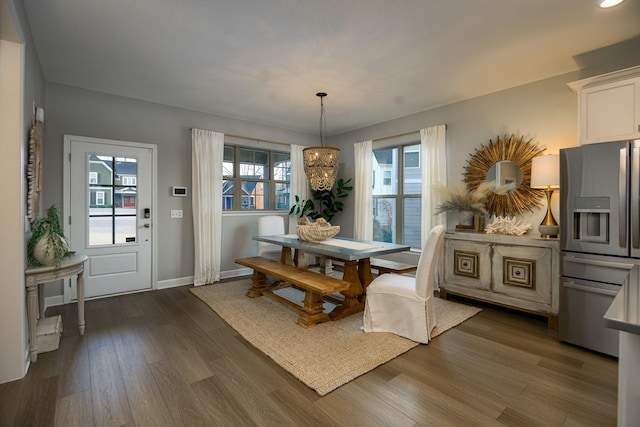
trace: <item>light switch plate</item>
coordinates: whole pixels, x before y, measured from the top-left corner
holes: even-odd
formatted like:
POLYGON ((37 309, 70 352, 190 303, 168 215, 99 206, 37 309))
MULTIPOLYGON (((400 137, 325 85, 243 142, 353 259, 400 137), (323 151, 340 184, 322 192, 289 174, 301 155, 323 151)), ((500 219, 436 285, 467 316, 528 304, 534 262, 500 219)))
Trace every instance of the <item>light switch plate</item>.
POLYGON ((183 211, 181 210, 171 210, 171 218, 182 218, 183 216, 183 211))

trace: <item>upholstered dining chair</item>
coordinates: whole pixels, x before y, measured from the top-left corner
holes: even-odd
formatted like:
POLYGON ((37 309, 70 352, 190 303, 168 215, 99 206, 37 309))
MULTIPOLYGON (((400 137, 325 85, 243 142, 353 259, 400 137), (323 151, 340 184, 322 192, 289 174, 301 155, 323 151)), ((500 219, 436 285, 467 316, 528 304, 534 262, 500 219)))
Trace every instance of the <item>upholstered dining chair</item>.
POLYGON ((431 332, 436 325, 434 301, 434 285, 437 266, 444 239, 445 226, 439 224, 431 230, 425 242, 419 260, 415 277, 391 273, 380 275, 373 280, 367 288, 364 314, 363 318, 364 332, 389 332, 422 343, 428 343, 431 337, 431 332))
MULTIPOLYGON (((284 217, 273 215, 259 217, 258 224, 258 235, 281 235, 285 233, 284 217)), ((258 255, 261 256, 273 259, 280 260, 282 250, 281 246, 259 241, 258 244, 258 255)))

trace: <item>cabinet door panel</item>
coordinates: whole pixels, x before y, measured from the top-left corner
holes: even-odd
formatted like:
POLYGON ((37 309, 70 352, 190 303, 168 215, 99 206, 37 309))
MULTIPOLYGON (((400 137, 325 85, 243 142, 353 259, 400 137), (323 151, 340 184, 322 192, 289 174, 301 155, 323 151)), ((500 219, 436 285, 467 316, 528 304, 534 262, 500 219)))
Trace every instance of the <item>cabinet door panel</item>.
POLYGON ((445 240, 445 259, 449 261, 445 263, 445 282, 448 284, 460 285, 469 288, 488 290, 490 289, 491 272, 490 251, 490 245, 464 241, 445 240))
POLYGON ((551 250, 547 248, 541 248, 495 245, 492 263, 493 267, 493 292, 500 293, 527 301, 549 304, 551 300, 551 250))

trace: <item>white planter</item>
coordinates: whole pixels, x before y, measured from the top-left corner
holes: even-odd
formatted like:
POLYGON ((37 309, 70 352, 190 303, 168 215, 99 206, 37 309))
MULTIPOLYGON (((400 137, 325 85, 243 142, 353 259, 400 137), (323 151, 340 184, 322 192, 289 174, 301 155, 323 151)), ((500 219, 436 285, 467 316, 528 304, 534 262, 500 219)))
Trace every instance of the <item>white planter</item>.
MULTIPOLYGON (((35 246, 33 251, 33 255, 36 260, 42 265, 51 266, 56 264, 53 252, 53 247, 48 244, 49 236, 48 232, 42 236, 42 237, 35 246)), ((67 242, 61 237, 56 234, 54 238, 59 239, 63 241, 68 250, 67 242)))

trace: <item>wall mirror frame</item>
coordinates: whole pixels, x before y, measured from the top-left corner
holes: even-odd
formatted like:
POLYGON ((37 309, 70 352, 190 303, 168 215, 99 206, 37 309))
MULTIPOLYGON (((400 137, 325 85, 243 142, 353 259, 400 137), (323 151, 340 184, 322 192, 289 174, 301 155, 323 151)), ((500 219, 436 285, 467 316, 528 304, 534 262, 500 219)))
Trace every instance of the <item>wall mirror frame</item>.
POLYGON ((541 206, 540 201, 544 194, 543 190, 530 188, 531 172, 531 162, 532 158, 541 154, 546 148, 539 148, 539 142, 533 143, 532 140, 525 141, 523 136, 516 138, 513 133, 510 137, 506 135, 502 139, 499 135, 495 142, 490 139, 488 145, 482 144, 475 151, 465 165, 464 180, 470 190, 475 190, 479 184, 487 180, 487 174, 498 162, 510 161, 518 165, 523 177, 517 188, 508 190, 505 195, 494 192, 487 197, 486 208, 490 215, 505 216, 514 216, 518 214, 522 215, 525 210, 532 212, 535 207, 541 206))

